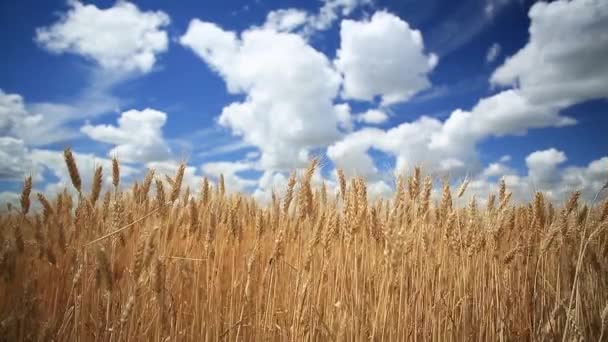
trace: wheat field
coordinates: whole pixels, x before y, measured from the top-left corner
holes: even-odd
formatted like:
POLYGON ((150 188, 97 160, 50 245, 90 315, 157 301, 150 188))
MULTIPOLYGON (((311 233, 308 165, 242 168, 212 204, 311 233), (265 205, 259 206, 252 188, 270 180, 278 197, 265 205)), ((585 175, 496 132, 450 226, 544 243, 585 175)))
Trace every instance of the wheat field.
POLYGON ((283 197, 273 196, 271 204, 261 205, 248 195, 226 193, 222 178, 213 186, 205 179, 196 197, 182 185, 185 164, 173 175, 159 175, 150 170, 142 181, 121 189, 119 161, 113 159, 113 187, 102 193, 103 170, 99 166, 94 175, 80 175, 71 150, 63 151, 75 192, 65 191, 53 198, 32 191, 32 178, 25 179, 20 207, 0 216, 0 340, 7 341, 365 341, 608 341, 608 201, 585 204, 576 191, 563 206, 554 205, 538 192, 531 203, 514 203, 503 181, 484 207, 472 202, 461 208, 451 203, 466 192, 467 182, 454 190, 444 181, 440 200, 430 198, 435 181, 416 168, 411 175, 398 178, 393 200, 368 201, 364 179, 348 179, 338 170, 339 191, 332 195, 323 187, 313 188, 311 178, 319 163, 314 159, 306 170, 292 173, 283 197), (81 177, 93 177, 92 190, 83 192, 81 177), (35 200, 42 210, 29 210, 35 200))

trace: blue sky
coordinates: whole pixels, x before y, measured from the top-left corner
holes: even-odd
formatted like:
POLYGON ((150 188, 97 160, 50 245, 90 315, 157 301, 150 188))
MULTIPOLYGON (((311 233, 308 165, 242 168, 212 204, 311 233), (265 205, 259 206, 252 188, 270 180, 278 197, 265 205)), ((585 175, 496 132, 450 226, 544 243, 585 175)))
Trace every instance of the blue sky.
POLYGON ((72 146, 85 176, 116 154, 123 162, 125 183, 151 167, 170 174, 180 160, 188 160, 188 184, 195 189, 203 176, 213 179, 224 173, 230 190, 250 192, 262 200, 285 185, 287 171, 303 166, 312 155, 323 159, 323 168, 315 178, 333 185, 335 167, 368 179, 372 196, 389 194, 395 173, 410 171, 417 164, 437 178, 448 175, 457 182, 467 176, 472 179, 470 194, 485 198, 503 176, 518 199, 527 199, 537 189, 560 201, 569 191, 579 189, 591 199, 608 178, 608 145, 605 137, 608 126, 608 3, 600 0, 562 0, 549 3, 518 0, 412 1, 348 0, 298 1, 183 1, 177 2, 155 1, 5 1, 0 4, 0 39, 3 45, 0 61, 0 200, 15 200, 24 176, 33 175, 37 190, 55 192, 69 180, 60 159, 63 147, 72 146))

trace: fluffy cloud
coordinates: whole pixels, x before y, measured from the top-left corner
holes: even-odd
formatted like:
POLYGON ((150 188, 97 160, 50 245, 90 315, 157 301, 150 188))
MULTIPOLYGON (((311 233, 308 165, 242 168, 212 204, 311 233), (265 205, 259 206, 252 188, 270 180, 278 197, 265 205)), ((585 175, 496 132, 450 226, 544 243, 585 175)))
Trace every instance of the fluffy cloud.
POLYGON ((76 135, 63 125, 66 118, 62 115, 52 115, 57 113, 53 112, 51 107, 36 107, 34 113, 26 107, 23 97, 17 94, 9 94, 0 89, 0 136, 9 136, 21 140, 28 145, 42 145, 64 140, 74 137, 76 135), (36 113, 45 113, 45 116, 36 113))
POLYGON ((421 165, 427 170, 434 173, 443 174, 459 175, 478 167, 474 153, 468 149, 451 146, 443 147, 436 147, 432 145, 432 139, 441 132, 442 124, 439 120, 424 116, 414 122, 408 122, 387 130, 372 128, 365 128, 347 135, 341 140, 331 145, 327 150, 327 154, 337 167, 344 169, 345 173, 352 176, 357 175, 372 179, 378 170, 372 157, 368 152, 372 148, 396 157, 395 173, 410 171, 414 166, 421 165))
POLYGON ((422 117, 412 122, 407 122, 387 130, 366 128, 348 135, 328 148, 327 154, 334 163, 348 172, 369 177, 377 172, 373 159, 368 153, 371 147, 396 157, 396 172, 408 171, 417 165, 422 165, 427 171, 437 175, 446 174, 455 177, 485 172, 481 165, 476 147, 482 140, 490 136, 501 136, 526 133, 528 129, 546 127, 561 127, 575 123, 573 119, 559 116, 557 110, 548 106, 532 104, 516 90, 508 90, 481 100, 471 111, 455 110, 446 121, 442 122, 434 118, 422 117))
POLYGON ((382 104, 387 105, 407 100, 419 91, 428 88, 431 84, 427 76, 434 68, 438 60, 435 54, 426 55, 424 51, 424 44, 421 32, 411 28, 407 23, 395 15, 382 11, 375 13, 369 21, 342 20, 340 33, 341 43, 335 62, 336 67, 344 76, 343 98, 371 101, 378 95, 382 97, 382 104))
POLYGON ((490 163, 489 165, 484 168, 480 175, 481 178, 489 178, 496 177, 508 174, 514 173, 513 169, 509 168, 507 165, 503 164, 508 161, 501 158, 501 161, 499 162, 490 163))
POLYGON ((364 123, 371 124, 381 124, 385 122, 389 119, 388 115, 383 111, 375 109, 371 109, 363 113, 358 116, 358 120, 364 123))
POLYGON ((471 111, 455 110, 445 122, 440 133, 434 137, 432 143, 434 147, 449 148, 467 148, 472 149, 477 142, 489 136, 501 136, 526 133, 528 129, 547 127, 561 127, 574 124, 576 120, 558 115, 558 108, 554 106, 535 104, 531 102, 517 90, 507 90, 480 100, 471 111))
POLYGON ((122 113, 118 121, 118 126, 106 125, 94 125, 87 124, 81 128, 82 132, 94 140, 115 145, 117 145, 109 151, 108 155, 111 156, 117 155, 120 160, 127 162, 140 162, 142 163, 167 159, 170 154, 170 150, 165 141, 162 134, 162 129, 167 119, 167 115, 163 112, 148 108, 141 111, 135 110, 130 110, 122 113))
POLYGON ((343 169, 348 176, 360 176, 369 178, 376 174, 378 170, 375 165, 372 157, 366 152, 386 135, 383 130, 371 128, 364 128, 345 136, 343 139, 328 147, 327 151, 327 155, 332 161, 336 168, 343 169))
POLYGON ((41 121, 41 115, 31 115, 25 108, 23 99, 20 95, 14 94, 10 94, 4 93, 0 88, 0 136, 21 136, 29 128, 35 125, 41 121))
POLYGON ((33 173, 31 162, 27 157, 28 151, 22 140, 10 137, 2 136, 0 139, 0 180, 20 180, 25 177, 29 173, 33 173))
POLYGON ((558 182, 560 178, 560 174, 558 170, 558 166, 567 160, 566 155, 561 151, 552 148, 546 150, 533 152, 526 157, 525 161, 528 168, 528 176, 533 183, 538 187, 545 188, 549 188, 553 185, 558 182))
POLYGON ((257 189, 254 191, 253 196, 256 200, 265 203, 269 203, 271 201, 273 190, 277 195, 282 196, 284 192, 287 187, 288 179, 284 173, 278 172, 269 171, 265 171, 259 179, 257 189))
MULTIPOLYGON (((561 127, 577 123, 574 119, 558 115, 560 110, 572 104, 590 99, 608 96, 608 47, 608 37, 603 33, 607 30, 608 5, 600 1, 575 0, 570 2, 557 1, 550 4, 537 3, 530 10, 531 25, 530 32, 530 42, 495 71, 491 78, 492 82, 498 84, 515 84, 517 88, 507 90, 480 100, 471 111, 455 110, 444 124, 440 133, 434 136, 431 147, 442 149, 474 150, 476 144, 489 136, 500 136, 526 133, 528 129, 547 127, 561 127)), ((548 174, 549 168, 542 173, 548 174)))
MULTIPOLYGON (((445 122, 440 132, 433 137, 431 147, 435 149, 452 150, 449 154, 457 156, 463 151, 474 151, 477 144, 489 136, 500 136, 526 133, 530 129, 548 127, 561 127, 577 123, 574 119, 558 115, 560 110, 572 104, 590 99, 608 96, 608 47, 608 37, 603 33, 607 30, 608 5, 600 1, 575 0, 570 2, 558 1, 551 3, 537 3, 530 10, 531 25, 529 43, 497 69, 491 77, 491 81, 496 84, 515 84, 515 89, 505 90, 489 97, 480 99, 471 111, 455 110, 445 122)), ((541 174, 548 174, 550 169, 545 169, 541 174)))
POLYGON ((58 22, 50 26, 37 29, 36 34, 36 41, 42 46, 54 53, 63 53, 68 52, 82 55, 95 61, 104 69, 130 72, 134 71, 147 72, 151 70, 156 61, 157 55, 167 50, 168 46, 168 37, 163 28, 169 24, 170 20, 168 15, 161 11, 154 12, 146 11, 141 11, 134 5, 125 1, 119 1, 112 7, 103 10, 93 5, 85 5, 77 1, 70 1, 70 10, 62 16, 58 22))
POLYGON ((349 132, 353 130, 353 120, 354 118, 351 112, 351 108, 349 104, 345 103, 341 103, 334 106, 336 113, 339 127, 343 130, 349 132))
POLYGON ((560 166, 568 159, 565 153, 554 148, 544 150, 536 151, 529 154, 525 159, 528 168, 527 175, 522 176, 517 174, 514 170, 501 163, 495 163, 496 167, 489 166, 486 170, 493 169, 497 172, 485 172, 471 182, 467 191, 467 198, 474 196, 482 199, 487 198, 489 193, 497 191, 497 184, 496 179, 490 180, 489 177, 504 177, 506 185, 513 194, 513 199, 517 201, 528 201, 532 199, 535 191, 542 191, 553 201, 564 201, 572 192, 580 190, 584 199, 589 201, 594 199, 596 195, 608 180, 608 156, 590 162, 585 166, 574 166, 564 167, 560 166), (498 167, 502 171, 497 171, 498 167))
POLYGON ((531 21, 529 42, 492 74, 491 81, 496 85, 516 85, 532 103, 557 105, 563 107, 590 99, 608 97, 608 24, 608 2, 601 0, 580 0, 568 1, 561 0, 549 3, 538 2, 528 11, 531 21))
POLYGON ((260 148, 262 152, 261 163, 266 168, 290 168, 306 163, 309 148, 325 145, 335 140, 339 135, 337 127, 339 119, 333 100, 337 94, 341 78, 332 67, 325 55, 315 50, 296 34, 278 32, 268 29, 251 29, 242 33, 240 39, 234 32, 226 31, 215 25, 195 19, 191 21, 187 32, 179 39, 183 45, 190 48, 225 80, 229 93, 246 93, 245 101, 232 103, 224 108, 219 118, 220 125, 230 128, 234 134, 242 136, 245 142, 260 148))

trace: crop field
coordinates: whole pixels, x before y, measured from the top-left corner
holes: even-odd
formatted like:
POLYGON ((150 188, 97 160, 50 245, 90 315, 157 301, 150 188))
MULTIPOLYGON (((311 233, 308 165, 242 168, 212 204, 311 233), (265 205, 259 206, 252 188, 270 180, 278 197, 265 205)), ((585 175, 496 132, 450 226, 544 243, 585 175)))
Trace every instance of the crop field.
POLYGON ((70 149, 63 151, 73 187, 53 197, 33 192, 31 177, 24 182, 20 206, 0 216, 0 341, 29 341, 296 341, 543 341, 608 340, 608 201, 584 203, 575 191, 564 204, 552 203, 538 192, 531 203, 515 203, 503 181, 482 207, 473 200, 463 207, 452 204, 467 191, 467 182, 453 189, 444 180, 440 199, 431 198, 432 188, 443 183, 426 175, 419 168, 397 179, 393 200, 368 201, 365 181, 358 178, 348 179, 338 170, 339 190, 335 194, 322 187, 312 187, 311 177, 319 162, 312 160, 307 169, 293 172, 285 189, 268 204, 257 203, 250 195, 226 193, 221 177, 215 186, 205 180, 196 192, 183 186, 184 165, 173 175, 157 174, 151 169, 143 179, 124 189, 120 183, 120 163, 114 158, 112 171, 98 168, 93 175, 81 175, 70 149), (102 191, 102 178, 112 174, 113 188, 102 191), (92 189, 82 189, 82 177, 92 177, 92 189))

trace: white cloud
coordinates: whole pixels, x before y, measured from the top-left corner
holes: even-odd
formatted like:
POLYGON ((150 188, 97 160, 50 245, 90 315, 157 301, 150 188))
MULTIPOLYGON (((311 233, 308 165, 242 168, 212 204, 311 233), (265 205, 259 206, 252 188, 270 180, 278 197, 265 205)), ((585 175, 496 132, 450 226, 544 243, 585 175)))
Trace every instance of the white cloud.
POLYGON ((444 151, 449 156, 457 156, 460 161, 473 161, 478 159, 475 151, 476 145, 489 136, 497 136, 525 134, 529 129, 548 127, 562 127, 576 123, 575 119, 559 116, 559 111, 569 105, 589 99, 607 96, 608 72, 608 53, 607 44, 596 43, 606 41, 604 18, 608 18, 608 5, 596 1, 577 0, 570 2, 557 1, 550 4, 538 3, 529 11, 532 22, 530 42, 522 49, 496 70, 491 79, 492 83, 505 84, 516 83, 516 87, 479 100, 471 111, 455 110, 442 126, 441 131, 433 136, 430 148, 444 151), (461 154, 467 150, 470 158, 462 158, 461 154))
POLYGON ((495 71, 491 78, 492 83, 500 85, 516 85, 532 103, 551 104, 563 107, 590 99, 608 97, 608 24, 608 2, 601 0, 581 0, 565 1, 561 0, 549 3, 538 2, 528 11, 531 21, 529 42, 513 56, 507 59, 505 63, 495 71))
POLYGON ((144 72, 149 72, 153 67, 159 54, 166 51, 168 47, 168 37, 163 28, 169 24, 170 20, 169 16, 161 11, 140 11, 134 4, 124 1, 119 1, 112 7, 103 10, 93 5, 85 5, 77 1, 69 1, 70 8, 68 12, 62 15, 59 21, 48 27, 38 28, 36 32, 36 40, 41 46, 54 53, 62 53, 69 52, 84 56, 95 61, 104 69, 129 72, 135 71, 144 72))
MULTIPOLYGON (((476 175, 483 172, 476 147, 482 140, 490 136, 500 136, 526 133, 527 129, 553 126, 560 127, 574 123, 572 119, 559 116, 556 110, 546 106, 531 104, 515 90, 507 90, 488 98, 482 99, 471 111, 455 110, 445 122, 424 116, 412 122, 405 123, 385 131, 377 129, 363 129, 348 135, 328 148, 327 154, 337 166, 352 173, 369 177, 374 175, 377 171, 374 161, 368 153, 370 148, 374 148, 396 157, 396 172, 411 170, 415 165, 422 165, 428 172, 436 174, 449 174, 452 178, 469 174, 476 175)), ((496 174, 496 170, 486 170, 486 172, 496 174)))
POLYGON ((604 157, 591 161, 587 166, 581 167, 576 166, 560 167, 567 159, 566 155, 561 151, 552 148, 547 150, 532 152, 526 159, 526 163, 529 167, 528 176, 522 180, 528 193, 533 190, 543 191, 553 200, 564 201, 573 191, 580 190, 584 198, 589 201, 593 199, 608 179, 608 157, 604 157))
POLYGON ((339 127, 343 130, 349 132, 353 130, 353 117, 349 103, 342 103, 334 106, 336 113, 338 121, 339 127))
POLYGON ((549 188, 557 182, 559 181, 560 177, 558 166, 567 160, 565 153, 552 148, 546 150, 533 152, 526 157, 525 161, 528 168, 528 176, 533 183, 538 187, 545 188, 549 188))
POLYGON ((224 108, 219 118, 220 125, 230 128, 234 134, 242 136, 244 141, 259 148, 262 153, 261 162, 264 168, 289 168, 306 163, 309 148, 323 146, 335 140, 339 134, 337 127, 339 120, 337 111, 332 102, 338 91, 340 77, 331 66, 325 55, 315 50, 296 34, 277 32, 273 30, 254 28, 243 32, 239 39, 234 32, 225 31, 214 24, 193 19, 187 31, 180 39, 181 44, 190 48, 225 80, 229 93, 246 93, 245 101, 232 103, 224 108))
POLYGON ((308 20, 308 14, 306 11, 292 8, 287 9, 283 9, 272 11, 268 13, 264 27, 272 30, 290 32, 295 30, 303 26, 308 20))
POLYGON ((291 8, 275 10, 268 13, 263 28, 270 29, 280 32, 293 32, 298 34, 307 39, 315 33, 329 29, 336 20, 342 16, 348 16, 356 9, 363 6, 372 4, 372 0, 320 0, 323 4, 319 9, 318 13, 313 14, 301 9, 291 8))
MULTIPOLYGON (((581 37, 584 25, 591 25, 590 36, 562 47, 553 44, 554 36, 540 23, 549 17, 553 27, 559 18, 550 12, 563 6, 579 6, 579 11, 596 10, 600 20, 606 17, 599 2, 576 0, 568 3, 562 1, 534 6, 531 11, 532 25, 530 43, 495 72, 491 80, 494 84, 515 87, 481 99, 471 110, 455 109, 445 122, 433 118, 423 117, 387 130, 366 127, 353 133, 353 122, 374 123, 386 120, 386 114, 369 112, 353 116, 349 103, 333 104, 341 84, 344 98, 372 101, 379 95, 383 105, 405 101, 431 84, 427 77, 437 62, 436 56, 425 54, 422 35, 396 16, 380 11, 370 19, 361 21, 343 20, 341 34, 341 47, 333 66, 328 63, 327 57, 310 47, 300 35, 312 17, 301 11, 279 11, 261 28, 252 28, 240 34, 224 30, 214 24, 193 20, 181 43, 190 48, 224 79, 230 94, 245 94, 245 100, 225 106, 218 122, 261 150, 261 167, 266 171, 259 180, 254 196, 268 200, 272 189, 286 182, 286 174, 274 171, 304 164, 310 148, 328 146, 327 154, 337 168, 343 168, 349 174, 367 177, 377 193, 387 193, 390 188, 380 173, 381 169, 369 152, 373 149, 395 158, 395 172, 403 172, 418 164, 435 176, 450 175, 453 179, 471 174, 470 192, 485 195, 495 187, 496 177, 504 176, 516 199, 528 199, 535 189, 544 189, 552 198, 561 199, 570 191, 580 187, 586 196, 603 184, 599 180, 605 173, 601 167, 608 162, 608 158, 599 159, 584 167, 563 167, 567 156, 556 149, 533 152, 526 160, 528 174, 520 175, 507 165, 511 158, 502 158, 483 167, 476 147, 488 137, 526 134, 529 129, 573 125, 575 120, 558 114, 565 106, 592 98, 606 97, 606 60, 606 48, 591 45, 592 40, 603 42, 605 37, 600 35, 605 22, 587 15, 566 19, 566 26, 576 33, 562 32, 567 39, 581 37), (537 55, 526 52, 529 46, 539 46, 537 55), (598 69, 596 74, 589 65, 577 64, 580 59, 598 69), (572 93, 565 92, 568 85, 574 85, 572 93), (345 76, 341 81, 334 67, 345 76), (377 68, 375 60, 384 63, 377 68)), ((238 174, 241 162, 231 162, 207 171, 238 174)), ((488 62, 495 61, 500 54, 499 44, 488 50, 488 62)), ((506 1, 487 1, 492 6, 504 6, 506 1)), ((497 12, 493 9, 487 16, 492 17, 497 12)))
POLYGON ((372 101, 375 96, 381 96, 383 106, 407 100, 420 91, 428 88, 431 84, 427 76, 433 69, 437 63, 437 56, 433 54, 425 55, 422 35, 420 31, 410 28, 409 24, 396 16, 387 12, 381 11, 375 13, 370 20, 360 21, 346 20, 342 21, 340 33, 341 43, 335 62, 336 67, 344 76, 343 98, 372 101))
POLYGON ((288 179, 286 175, 280 172, 265 171, 258 181, 258 188, 254 191, 253 196, 256 200, 262 203, 270 203, 273 190, 278 196, 282 196, 287 186, 288 179))
POLYGON ((502 163, 492 163, 479 175, 472 178, 461 204, 465 203, 474 195, 480 203, 484 203, 490 192, 497 193, 498 189, 498 179, 504 177, 507 189, 513 193, 512 199, 516 202, 532 200, 536 191, 542 191, 551 201, 565 201, 572 192, 580 190, 584 199, 588 201, 592 200, 608 179, 608 156, 592 161, 585 166, 575 166, 563 167, 562 165, 567 159, 565 153, 554 148, 532 152, 525 158, 528 170, 526 175, 520 175, 513 169, 502 163))
POLYGON ((376 174, 378 170, 375 165, 372 157, 367 152, 373 146, 375 141, 385 134, 382 130, 371 128, 365 128, 345 136, 343 139, 328 147, 327 151, 327 155, 338 169, 343 169, 348 176, 360 176, 368 178, 376 174))
POLYGON ((358 120, 361 122, 369 124, 381 124, 387 121, 389 118, 387 114, 384 111, 376 109, 371 109, 363 113, 358 116, 358 120))
POLYGON ((23 140, 18 139, 6 136, 0 136, 0 180, 21 180, 29 174, 35 173, 32 164, 28 158, 28 151, 23 141, 23 140))
POLYGON ((33 106, 33 110, 26 107, 23 97, 17 94, 10 94, 4 93, 0 88, 0 136, 9 136, 21 140, 28 145, 42 145, 73 138, 76 134, 64 126, 66 118, 62 115, 53 111, 51 107, 47 106, 33 106))
POLYGON ((501 45, 497 43, 493 43, 488 50, 486 54, 486 63, 491 63, 495 61, 499 56, 501 52, 501 45))
POLYGON ((135 110, 130 110, 122 113, 118 121, 118 126, 106 125, 94 125, 87 124, 81 128, 82 132, 94 140, 115 145, 117 145, 108 152, 109 157, 116 155, 119 159, 129 163, 138 162, 142 163, 167 159, 170 154, 170 150, 163 137, 162 129, 167 119, 167 115, 163 112, 148 108, 141 111, 135 110))
POLYGON ((483 170, 480 175, 483 178, 497 177, 505 174, 512 173, 514 171, 503 163, 508 162, 503 160, 501 157, 501 162, 497 162, 491 163, 487 166, 483 170))
POLYGON ((526 133, 528 129, 547 127, 561 127, 574 124, 576 120, 558 115, 558 109, 554 106, 547 105, 533 104, 517 90, 507 90, 480 100, 471 111, 455 110, 445 122, 440 133, 433 138, 433 146, 444 148, 472 148, 481 140, 489 136, 501 136, 526 133))
POLYGON ((368 152, 372 148, 396 157, 395 173, 409 171, 415 166, 421 165, 430 172, 445 173, 456 175, 473 170, 477 167, 474 153, 465 148, 452 147, 446 148, 435 147, 431 144, 433 137, 441 131, 442 124, 439 120, 424 116, 415 121, 405 123, 385 131, 377 128, 365 128, 347 135, 339 141, 328 147, 327 154, 337 167, 343 169, 348 176, 360 176, 370 179, 377 175, 378 169, 373 159, 368 152))
POLYGON ((352 13, 357 8, 364 5, 368 5, 372 3, 372 0, 322 0, 324 4, 320 9, 317 15, 313 16, 309 19, 310 30, 327 30, 335 20, 340 16, 346 16, 352 13))

